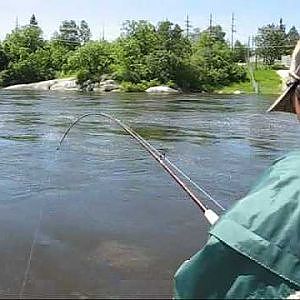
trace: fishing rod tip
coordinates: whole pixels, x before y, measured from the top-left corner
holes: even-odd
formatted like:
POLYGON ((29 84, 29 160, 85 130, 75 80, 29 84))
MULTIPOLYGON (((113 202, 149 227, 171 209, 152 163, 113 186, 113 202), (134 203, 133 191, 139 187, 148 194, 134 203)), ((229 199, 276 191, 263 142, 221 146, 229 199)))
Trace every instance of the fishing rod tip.
POLYGON ((213 225, 218 221, 219 217, 213 210, 209 209, 207 209, 204 213, 205 216, 208 221, 211 225, 213 225))

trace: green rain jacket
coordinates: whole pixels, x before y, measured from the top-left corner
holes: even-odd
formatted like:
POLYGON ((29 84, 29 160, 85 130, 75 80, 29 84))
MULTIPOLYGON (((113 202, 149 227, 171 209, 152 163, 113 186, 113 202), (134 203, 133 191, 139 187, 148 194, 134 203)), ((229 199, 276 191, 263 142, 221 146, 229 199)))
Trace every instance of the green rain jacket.
POLYGON ((175 298, 180 299, 225 299, 273 299, 286 298, 295 292, 300 290, 300 152, 294 152, 279 159, 272 165, 246 197, 240 201, 213 226, 210 232, 210 238, 206 246, 192 258, 181 266, 175 276, 175 298))

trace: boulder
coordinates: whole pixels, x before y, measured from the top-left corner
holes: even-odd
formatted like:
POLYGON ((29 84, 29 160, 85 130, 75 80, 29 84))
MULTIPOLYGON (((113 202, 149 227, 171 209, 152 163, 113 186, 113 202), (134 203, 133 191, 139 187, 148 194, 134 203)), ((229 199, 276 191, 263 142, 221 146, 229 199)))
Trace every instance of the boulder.
POLYGON ((93 91, 97 93, 103 92, 102 88, 96 87, 94 87, 93 91))
POLYGON ((4 88, 6 90, 20 90, 20 91, 24 90, 28 90, 28 91, 32 90, 43 91, 50 90, 50 88, 53 84, 57 83, 57 80, 48 80, 50 81, 45 81, 34 83, 27 84, 23 84, 15 85, 4 88))
POLYGON ((149 88, 145 91, 148 93, 163 93, 172 94, 179 93, 179 91, 171 88, 167 86, 157 86, 149 88))
POLYGON ((100 76, 99 80, 100 82, 103 81, 110 80, 111 79, 111 75, 107 74, 104 74, 100 76))
POLYGON ((77 91, 79 90, 79 86, 76 84, 76 80, 74 79, 59 79, 61 80, 57 80, 57 82, 50 87, 50 90, 53 91, 77 91))
POLYGON ((57 79, 27 84, 22 84, 10 86, 5 88, 5 90, 12 90, 19 91, 17 90, 24 91, 42 91, 57 90, 61 91, 68 90, 68 91, 73 90, 79 90, 79 88, 76 83, 76 80, 73 78, 69 78, 65 79, 57 79))
POLYGON ((101 83, 96 83, 95 86, 94 91, 97 92, 110 92, 115 90, 119 90, 120 89, 120 85, 113 80, 106 80, 104 81, 99 82, 101 83))
POLYGON ((233 94, 238 95, 242 94, 243 92, 239 90, 237 90, 233 92, 233 94))
POLYGON ((100 86, 111 85, 116 85, 117 83, 113 80, 109 79, 109 80, 102 81, 100 82, 100 86))

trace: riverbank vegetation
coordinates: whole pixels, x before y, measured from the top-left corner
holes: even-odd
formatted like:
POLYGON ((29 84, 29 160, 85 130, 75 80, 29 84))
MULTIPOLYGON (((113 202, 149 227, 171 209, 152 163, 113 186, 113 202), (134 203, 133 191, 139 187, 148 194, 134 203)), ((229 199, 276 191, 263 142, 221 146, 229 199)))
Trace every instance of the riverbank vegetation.
MULTIPOLYGON (((253 74, 254 78, 258 85, 258 92, 261 94, 280 94, 282 91, 282 80, 275 70, 262 66, 254 70, 253 74)), ((254 88, 251 82, 250 75, 247 71, 247 80, 243 82, 234 83, 227 86, 218 90, 218 93, 230 94, 235 93, 242 93, 246 94, 255 93, 254 88)))
MULTIPOLYGON (((188 36, 181 27, 168 21, 163 21, 155 25, 147 21, 126 21, 123 25, 120 36, 114 41, 109 42, 103 39, 96 41, 91 40, 91 32, 87 22, 83 20, 78 24, 72 20, 62 22, 58 29, 50 40, 44 40, 42 30, 33 14, 28 25, 15 28, 0 44, 0 87, 23 83, 28 83, 75 75, 82 86, 87 82, 99 82, 100 78, 113 79, 120 83, 121 89, 125 91, 143 91, 149 87, 157 85, 165 85, 188 91, 214 91, 233 84, 248 85, 247 68, 239 63, 244 63, 251 54, 247 47, 238 41, 232 48, 225 39, 225 34, 219 24, 202 31, 196 30, 188 36)), ((270 32, 262 28, 259 42, 270 38, 270 32)), ((263 55, 274 55, 266 50, 263 55)), ((274 32, 278 35, 278 28, 274 26, 274 32)), ((295 31, 292 36, 295 40, 295 31)), ((291 33, 288 38, 292 39, 291 33)), ((283 28, 281 23, 281 34, 283 28)))
POLYGON ((236 64, 234 60, 234 54, 225 40, 225 34, 220 26, 216 26, 209 32, 204 30, 194 41, 186 36, 180 26, 167 21, 160 22, 156 26, 146 21, 126 21, 123 26, 121 34, 117 40, 110 42, 104 40, 96 41, 91 41, 91 34, 87 23, 83 20, 79 25, 74 21, 64 21, 50 41, 43 39, 42 30, 38 25, 37 19, 33 16, 28 25, 13 30, 0 45, 0 86, 6 86, 21 83, 27 83, 51 79, 56 77, 76 74, 79 84, 88 80, 95 81, 104 75, 121 83, 123 90, 132 91, 139 91, 154 85, 162 84, 180 88, 184 90, 210 91, 233 82, 238 82, 246 79, 246 74, 244 69, 236 64))

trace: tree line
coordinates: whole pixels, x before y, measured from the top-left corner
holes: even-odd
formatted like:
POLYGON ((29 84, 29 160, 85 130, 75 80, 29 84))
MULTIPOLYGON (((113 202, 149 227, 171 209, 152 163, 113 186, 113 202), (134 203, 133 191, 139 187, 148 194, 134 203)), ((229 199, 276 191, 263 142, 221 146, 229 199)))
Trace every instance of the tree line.
POLYGON ((276 60, 280 60, 282 56, 291 54, 296 44, 299 40, 300 36, 295 26, 293 26, 287 31, 282 19, 280 19, 279 24, 274 24, 274 23, 266 25, 258 29, 258 32, 255 38, 256 48, 256 54, 264 60, 265 64, 269 65, 273 65, 276 60))
POLYGON ((191 37, 186 36, 183 30, 180 26, 169 21, 163 21, 155 25, 147 21, 126 21, 123 25, 119 38, 111 42, 104 40, 95 41, 91 39, 91 31, 87 22, 83 20, 78 24, 73 20, 63 21, 50 40, 45 40, 41 29, 34 14, 27 25, 15 28, 0 44, 0 86, 5 86, 22 83, 28 83, 51 79, 64 76, 76 74, 78 82, 82 84, 87 81, 96 82, 104 75, 121 83, 124 90, 129 91, 140 91, 154 85, 163 84, 191 91, 211 91, 234 82, 247 80, 246 69, 236 63, 245 61, 247 48, 237 41, 233 50, 225 39, 225 33, 219 25, 197 32, 191 37))

